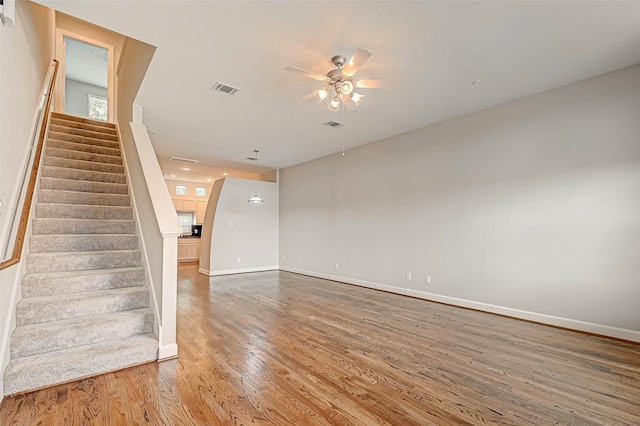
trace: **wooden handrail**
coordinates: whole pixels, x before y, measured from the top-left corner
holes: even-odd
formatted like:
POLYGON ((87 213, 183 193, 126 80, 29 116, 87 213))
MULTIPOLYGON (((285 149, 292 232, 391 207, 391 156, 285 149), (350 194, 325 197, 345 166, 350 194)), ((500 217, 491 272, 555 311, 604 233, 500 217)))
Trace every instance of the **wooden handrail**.
POLYGON ((45 102, 44 114, 41 121, 37 145, 34 158, 27 189, 22 207, 22 210, 11 257, 0 263, 0 270, 19 263, 24 243, 31 207, 34 192, 42 154, 45 139, 50 116, 51 102, 59 64, 58 60, 52 59, 53 71, 51 79, 48 86, 47 98, 45 102))

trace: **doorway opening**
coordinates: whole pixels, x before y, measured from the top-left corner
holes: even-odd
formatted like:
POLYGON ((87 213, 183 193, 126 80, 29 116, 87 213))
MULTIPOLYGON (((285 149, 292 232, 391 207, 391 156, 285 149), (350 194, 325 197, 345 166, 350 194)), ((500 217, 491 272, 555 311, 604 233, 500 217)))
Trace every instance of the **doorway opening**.
POLYGON ((81 41, 64 35, 65 51, 65 113, 76 116, 102 121, 108 121, 109 104, 108 99, 108 49, 81 41))
POLYGON ((57 32, 57 55, 60 60, 60 78, 56 88, 55 111, 62 112, 70 115, 108 122, 114 122, 115 115, 114 88, 114 46, 58 27, 57 32))

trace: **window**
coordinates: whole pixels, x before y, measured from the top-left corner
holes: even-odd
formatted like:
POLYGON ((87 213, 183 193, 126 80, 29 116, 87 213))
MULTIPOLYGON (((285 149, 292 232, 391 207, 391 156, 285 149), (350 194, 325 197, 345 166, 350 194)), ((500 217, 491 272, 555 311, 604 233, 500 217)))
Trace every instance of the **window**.
POLYGON ((187 194, 187 186, 185 185, 176 185, 176 195, 181 195, 186 196, 187 194))
POLYGON ((195 220, 194 213, 192 212, 178 212, 178 218, 183 230, 183 233, 186 233, 191 234, 192 230, 191 226, 195 224, 195 220))
POLYGON ((201 197, 205 197, 206 195, 206 188, 204 187, 197 187, 196 190, 196 196, 201 197))
POLYGON ((89 118, 96 120, 103 121, 107 122, 108 116, 108 102, 106 98, 92 94, 88 94, 88 98, 89 118))

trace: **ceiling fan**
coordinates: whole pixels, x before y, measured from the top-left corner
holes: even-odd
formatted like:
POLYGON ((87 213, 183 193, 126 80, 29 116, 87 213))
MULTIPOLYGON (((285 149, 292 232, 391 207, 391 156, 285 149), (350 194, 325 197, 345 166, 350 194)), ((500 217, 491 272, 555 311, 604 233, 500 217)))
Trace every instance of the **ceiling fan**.
POLYGON ((337 55, 331 58, 331 62, 337 67, 324 75, 296 67, 290 66, 285 67, 286 71, 298 73, 317 80, 322 81, 327 85, 324 88, 314 91, 316 99, 320 102, 331 95, 333 95, 328 108, 333 111, 339 111, 341 102, 345 103, 347 100, 351 100, 355 105, 359 105, 363 99, 363 95, 357 92, 356 89, 379 88, 380 84, 378 80, 358 80, 354 79, 354 75, 363 64, 369 59, 372 54, 366 49, 358 48, 348 62, 345 57, 341 55, 337 55))

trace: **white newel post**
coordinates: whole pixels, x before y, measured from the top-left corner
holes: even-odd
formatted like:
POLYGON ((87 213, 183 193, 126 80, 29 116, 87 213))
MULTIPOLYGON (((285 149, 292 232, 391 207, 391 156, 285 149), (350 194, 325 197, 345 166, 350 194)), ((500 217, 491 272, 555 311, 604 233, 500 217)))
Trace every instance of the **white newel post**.
POLYGON ((177 335, 176 330, 177 304, 177 263, 175 260, 177 256, 178 234, 163 234, 163 265, 162 278, 163 282, 162 289, 162 316, 159 328, 159 358, 160 360, 174 357, 178 355, 178 346, 176 342, 177 335))

